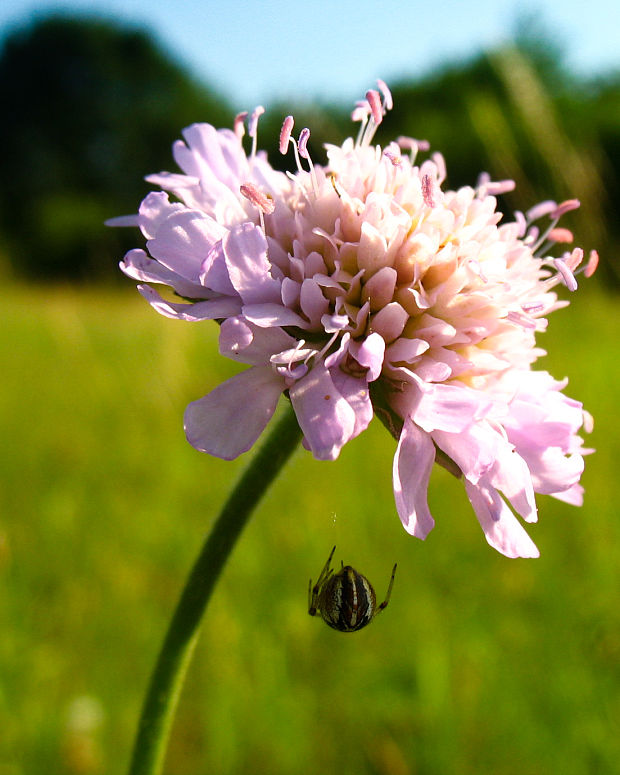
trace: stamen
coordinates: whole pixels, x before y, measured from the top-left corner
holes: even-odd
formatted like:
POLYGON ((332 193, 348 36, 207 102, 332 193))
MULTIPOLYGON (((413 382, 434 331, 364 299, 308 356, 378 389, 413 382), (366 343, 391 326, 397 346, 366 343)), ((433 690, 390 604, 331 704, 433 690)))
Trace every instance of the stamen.
POLYGON ((372 116, 375 126, 379 126, 383 119, 383 107, 379 93, 375 90, 368 90, 365 95, 371 110, 372 116))
POLYGON ((561 216, 570 211, 576 209, 580 208, 580 201, 576 199, 573 199, 562 202, 551 214, 550 212, 550 217, 554 220, 559 220, 561 216))
POLYGON ((484 172, 478 177, 477 188, 482 197, 487 195, 496 196, 509 192, 515 189, 515 181, 508 179, 500 181, 492 181, 488 172, 484 172))
POLYGON ((252 182, 246 182, 240 186, 240 193, 263 213, 268 214, 274 213, 275 205, 272 198, 258 189, 252 182))
POLYGON ((572 272, 567 265, 565 260, 562 258, 554 258, 553 262, 563 282, 570 291, 577 291, 578 285, 572 272))
POLYGON ((563 258, 568 268, 573 272, 581 263, 583 259, 584 254, 582 249, 577 247, 569 254, 564 255, 563 258))
POLYGON ((291 133, 294 126, 294 119, 292 115, 290 115, 285 118, 281 129, 279 143, 279 150, 282 155, 285 155, 288 149, 291 133))
POLYGON ((437 183, 441 183, 445 180, 447 173, 446 167, 445 160, 442 154, 438 152, 434 152, 431 157, 435 164, 437 169, 437 183))
POLYGON ((383 154, 392 164, 392 165, 396 167, 402 165, 402 158, 401 154, 391 150, 387 148, 383 150, 383 154))
POLYGON ((553 213, 557 208, 556 202, 551 200, 547 200, 540 203, 529 209, 525 214, 528 222, 532 222, 546 215, 553 213))
POLYGON ((299 153, 301 157, 309 160, 310 158, 307 149, 307 143, 310 136, 310 130, 307 128, 303 128, 300 133, 298 141, 298 147, 299 153))
POLYGON ((521 307, 524 312, 528 314, 533 314, 538 313, 543 311, 544 305, 540 302, 527 302, 523 304, 522 303, 521 307))
POLYGON ((584 276, 587 278, 591 277, 595 272, 599 262, 599 254, 595 249, 590 252, 589 260, 584 270, 584 276))
POLYGON ((260 105, 256 107, 251 116, 248 125, 248 133, 252 140, 251 159, 255 158, 257 147, 257 130, 258 120, 261 115, 264 114, 265 110, 263 106, 260 105))
POLYGON ((307 143, 310 136, 310 130, 304 127, 300 133, 297 145, 298 151, 300 156, 308 161, 314 195, 318 198, 319 194, 319 189, 315 169, 311 158, 307 149, 307 143))
POLYGON ((272 198, 268 195, 261 192, 252 182, 246 182, 240 186, 240 193, 254 205, 259 211, 259 216, 260 226, 263 232, 265 232, 265 227, 264 214, 271 214, 275 209, 275 205, 272 198))
POLYGON ((363 100, 364 101, 357 101, 354 109, 351 114, 351 120, 355 122, 359 121, 362 122, 366 121, 370 113, 370 107, 367 101, 363 100))
POLYGON ((433 180, 429 174, 423 174, 421 181, 422 195, 425 203, 427 207, 431 208, 435 207, 435 202, 433 196, 433 180))
POLYGON ((430 143, 425 140, 419 140, 405 136, 399 136, 396 140, 397 145, 402 149, 409 151, 410 159, 412 166, 414 163, 418 152, 420 151, 424 152, 428 151, 430 147, 430 143))
POLYGON ((559 227, 551 229, 548 235, 548 239, 553 242, 560 243, 570 243, 574 241, 573 235, 571 231, 565 228, 559 227))
POLYGON ((393 106, 393 100, 392 95, 390 90, 386 84, 382 79, 377 79, 377 84, 381 93, 383 97, 383 104, 386 111, 392 110, 393 106))
POLYGON ((245 134, 245 130, 244 123, 248 115, 248 111, 244 111, 237 114, 234 120, 234 131, 236 136, 241 140, 245 134))

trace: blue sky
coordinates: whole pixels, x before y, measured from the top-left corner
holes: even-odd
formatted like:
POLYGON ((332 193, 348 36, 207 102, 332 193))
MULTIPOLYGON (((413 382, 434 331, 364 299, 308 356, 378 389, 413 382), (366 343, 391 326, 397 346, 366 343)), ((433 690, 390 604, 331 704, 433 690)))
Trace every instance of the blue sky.
POLYGON ((56 2, 12 0, 0 9, 0 31, 5 34, 13 25, 56 9, 94 12, 149 28, 170 53, 199 77, 227 94, 234 106, 246 107, 296 95, 304 99, 355 100, 380 77, 390 83, 401 77, 422 75, 438 64, 457 61, 484 47, 490 47, 509 39, 520 9, 533 9, 566 50, 568 64, 579 73, 592 74, 617 69, 620 64, 620 4, 615 0, 517 0, 440 0, 433 2, 414 0, 314 0, 275 0, 255 3, 250 0, 104 0, 77 0, 56 2))

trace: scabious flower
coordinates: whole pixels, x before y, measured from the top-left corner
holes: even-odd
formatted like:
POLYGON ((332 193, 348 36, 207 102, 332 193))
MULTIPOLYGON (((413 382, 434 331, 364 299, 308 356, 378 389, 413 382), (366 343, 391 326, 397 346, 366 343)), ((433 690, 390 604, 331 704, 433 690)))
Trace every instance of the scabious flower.
MULTIPOLYGON (((149 250, 132 249, 120 264, 123 272, 140 282, 139 291, 161 315, 188 321, 217 320, 220 354, 250 366, 186 408, 186 437, 196 449, 230 460, 251 448, 271 418, 282 393, 290 400, 304 435, 304 444, 318 460, 334 460, 345 443, 362 433, 376 413, 398 441, 393 464, 393 484, 397 510, 407 532, 424 539, 435 524, 427 503, 428 482, 435 461, 464 479, 466 491, 489 544, 509 557, 535 557, 539 552, 515 515, 530 523, 537 519, 535 492, 548 494, 572 504, 582 504, 583 440, 576 434, 586 421, 581 405, 563 394, 564 382, 531 367, 543 351, 536 346, 535 333, 545 329, 547 313, 566 305, 552 289, 561 282, 574 291, 576 268, 584 260, 581 248, 552 257, 549 250, 573 239, 568 230, 556 227, 559 217, 579 202, 545 202, 501 225, 495 197, 514 186, 482 175, 477 186, 444 191, 445 165, 439 153, 418 164, 417 153, 428 150, 426 142, 403 137, 383 148, 370 143, 393 99, 383 81, 352 112, 361 125, 357 139, 327 147, 328 165, 313 164, 307 148, 308 128, 293 139, 294 118, 286 117, 280 137, 280 152, 294 151, 295 173, 276 172, 257 148, 257 123, 263 108, 237 117, 233 131, 198 123, 187 128, 172 150, 182 174, 161 173, 146 178, 164 191, 149 193, 135 215, 112 220, 113 225, 138 225, 149 250), (177 299, 163 298, 150 284, 169 285, 177 299), (247 155, 243 145, 246 120, 252 149, 247 155)), ((598 258, 593 250, 584 275, 593 273, 598 258)))

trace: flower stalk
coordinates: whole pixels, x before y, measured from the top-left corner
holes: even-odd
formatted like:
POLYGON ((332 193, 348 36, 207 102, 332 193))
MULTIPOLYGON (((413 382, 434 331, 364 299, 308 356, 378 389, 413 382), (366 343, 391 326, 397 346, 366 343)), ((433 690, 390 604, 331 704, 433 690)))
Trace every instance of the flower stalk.
POLYGON ((162 769, 168 739, 176 707, 189 662, 198 639, 202 618, 214 587, 235 544, 255 508, 270 485, 294 451, 302 435, 294 412, 288 404, 286 411, 272 429, 267 439, 252 460, 223 507, 189 575, 166 634, 144 703, 129 771, 130 775, 157 775, 162 769))

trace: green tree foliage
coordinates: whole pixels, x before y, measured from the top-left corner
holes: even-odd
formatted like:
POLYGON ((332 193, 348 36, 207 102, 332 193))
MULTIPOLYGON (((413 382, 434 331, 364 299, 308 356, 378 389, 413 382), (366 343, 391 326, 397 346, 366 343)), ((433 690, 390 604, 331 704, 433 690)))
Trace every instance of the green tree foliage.
MULTIPOLYGON (((145 32, 102 21, 53 17, 8 36, 0 57, 0 97, 4 115, 0 128, 3 151, 0 197, 0 233, 16 272, 38 278, 115 276, 117 258, 137 243, 131 231, 103 229, 104 218, 134 211, 148 189, 142 176, 163 169, 174 170, 169 147, 185 125, 205 119, 217 126, 230 126, 235 111, 254 106, 227 104, 190 78, 145 32)), ((620 72, 595 81, 579 79, 563 64, 561 49, 535 24, 523 20, 513 44, 444 67, 419 80, 392 84, 396 106, 380 128, 376 141, 386 142, 401 134, 426 139, 447 158, 450 187, 474 183, 482 169, 495 179, 514 178, 517 191, 500 198, 502 207, 525 210, 542 199, 580 198, 583 207, 562 219, 585 249, 598 248, 602 258, 599 274, 608 284, 620 285, 620 226, 616 217, 620 201, 620 72)), ((324 162, 324 142, 338 142, 356 130, 349 120, 349 107, 305 104, 302 96, 298 105, 270 105, 259 126, 259 147, 267 149, 272 164, 282 169, 290 168, 292 157, 281 158, 276 147, 283 116, 295 114, 296 133, 305 125, 312 129, 309 147, 313 159, 324 162)))
POLYGON ((148 190, 143 175, 170 167, 170 146, 182 127, 198 119, 220 124, 231 122, 224 102, 196 82, 144 31, 103 20, 54 16, 12 32, 5 41, 0 58, 0 100, 3 116, 0 126, 1 165, 0 226, 7 255, 17 273, 39 279, 115 276, 117 260, 136 238, 126 230, 104 229, 103 220, 118 214, 135 212, 138 203, 148 190))

